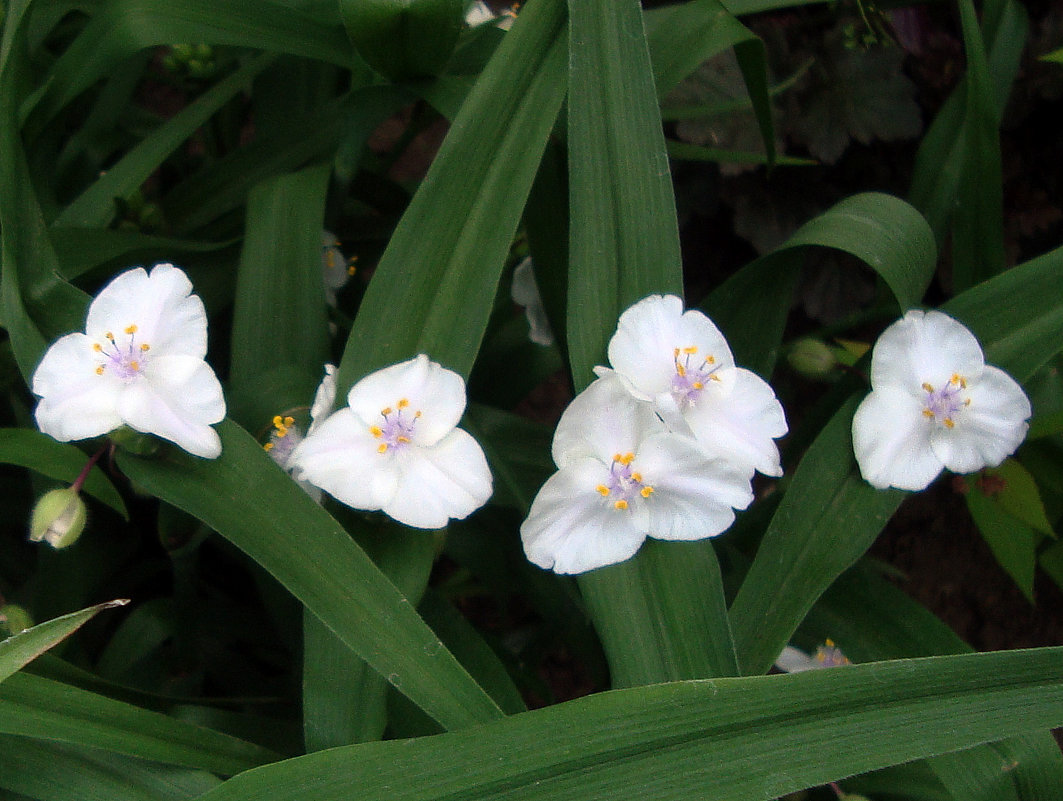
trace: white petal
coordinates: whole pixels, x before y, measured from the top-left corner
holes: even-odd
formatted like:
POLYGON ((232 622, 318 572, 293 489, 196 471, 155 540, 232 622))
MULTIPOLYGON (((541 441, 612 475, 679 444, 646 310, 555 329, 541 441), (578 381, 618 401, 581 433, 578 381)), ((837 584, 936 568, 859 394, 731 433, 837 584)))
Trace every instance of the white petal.
POLYGON ((379 441, 372 436, 363 422, 349 409, 341 409, 324 420, 300 444, 293 453, 289 463, 295 470, 299 478, 327 492, 338 500, 353 508, 372 511, 381 509, 394 496, 399 480, 399 465, 394 452, 378 453, 379 441))
POLYGON ((936 424, 923 416, 923 407, 920 400, 900 389, 885 388, 873 391, 862 401, 855 414, 852 427, 854 452, 863 477, 874 487, 884 489, 890 486, 907 490, 923 490, 940 474, 943 465, 931 449, 930 438, 936 424))
POLYGON ((628 393, 618 375, 611 372, 596 380, 575 398, 562 415, 556 430, 552 446, 552 454, 556 465, 563 467, 574 459, 593 457, 609 465, 615 453, 636 452, 639 443, 646 437, 665 429, 654 413, 651 405, 636 399, 628 393))
POLYGON ((352 387, 348 396, 349 407, 368 424, 378 424, 382 409, 396 406, 401 399, 408 399, 411 410, 423 412, 415 431, 415 443, 421 446, 434 445, 456 427, 465 409, 466 404, 465 383, 460 375, 432 361, 423 353, 412 359, 387 367, 365 376, 352 387))
POLYGON ((960 473, 974 472, 987 466, 995 467, 1015 451, 1025 438, 1028 427, 1026 421, 1032 414, 1030 403, 1021 386, 1005 372, 995 367, 986 366, 980 377, 969 385, 970 405, 961 410, 952 429, 937 428, 931 438, 931 445, 936 455, 948 469, 960 473))
POLYGON ((123 383, 109 374, 99 375, 95 372, 97 363, 90 339, 83 334, 73 333, 62 337, 49 348, 32 376, 32 391, 41 398, 35 411, 36 420, 41 431, 60 441, 78 440, 103 435, 124 424, 117 410, 117 399, 123 383))
POLYGON ((117 335, 132 323, 137 326, 137 342, 149 344, 154 354, 183 354, 203 359, 207 350, 207 318, 202 302, 192 291, 192 284, 184 272, 171 264, 159 264, 154 267, 149 275, 143 268, 137 268, 120 274, 101 290, 90 306, 86 322, 86 333, 93 341, 104 344, 104 333, 111 332, 117 335))
POLYGON ((795 647, 787 645, 775 661, 774 666, 783 672, 793 673, 822 668, 821 664, 807 653, 795 647))
POLYGON ((666 540, 697 540, 716 535, 727 529, 735 519, 734 509, 745 509, 753 500, 749 472, 722 461, 709 459, 692 440, 672 434, 662 434, 649 439, 641 445, 634 463, 643 478, 643 482, 653 488, 653 493, 643 502, 649 513, 649 536, 666 540))
POLYGON ((336 366, 332 364, 325 364, 324 369, 325 374, 317 389, 309 412, 311 421, 308 433, 314 430, 319 421, 323 421, 332 411, 335 404, 336 388, 336 366))
POLYGON ((536 280, 531 257, 526 257, 514 268, 511 290, 511 296, 514 302, 524 308, 530 330, 529 337, 534 343, 546 346, 553 344, 554 336, 547 317, 536 280))
POLYGON ((127 383, 118 398, 118 411, 125 423, 135 430, 155 435, 171 441, 190 453, 206 458, 216 458, 221 452, 220 438, 211 426, 225 418, 225 404, 221 386, 212 370, 202 359, 181 355, 168 355, 151 359, 145 366, 143 376, 127 383))
POLYGON ((750 470, 755 470, 770 476, 782 476, 779 453, 774 439, 786 434, 788 430, 784 412, 770 385, 754 373, 743 368, 735 368, 733 387, 729 393, 710 384, 702 393, 696 403, 686 409, 684 416, 695 436, 709 454, 750 470))
POLYGON ((402 455, 398 486, 390 501, 383 505, 383 511, 395 520, 417 528, 435 529, 444 527, 450 519, 463 519, 486 503, 492 492, 492 477, 482 450, 474 438, 462 429, 455 429, 432 447, 423 448, 412 446, 402 455))
POLYGON ((885 330, 876 342, 872 356, 871 379, 872 387, 903 387, 912 394, 921 394, 923 382, 936 387, 943 385, 956 373, 973 380, 981 373, 984 363, 982 350, 976 338, 965 326, 942 312, 912 310, 885 330))
POLYGON ((552 476, 542 487, 533 502, 528 517, 521 526, 521 536, 527 558, 540 567, 564 574, 581 573, 626 560, 637 552, 646 536, 632 525, 632 516, 621 510, 616 510, 593 489, 608 478, 608 469, 595 459, 583 459, 572 463, 552 476))
POLYGON ((634 304, 620 316, 617 329, 608 346, 609 361, 613 368, 628 380, 642 400, 652 400, 658 395, 671 391, 675 367, 675 348, 697 347, 699 357, 713 356, 718 367, 725 368, 734 366, 733 357, 724 337, 712 321, 699 311, 691 310, 684 313, 682 300, 675 296, 652 295, 634 304))

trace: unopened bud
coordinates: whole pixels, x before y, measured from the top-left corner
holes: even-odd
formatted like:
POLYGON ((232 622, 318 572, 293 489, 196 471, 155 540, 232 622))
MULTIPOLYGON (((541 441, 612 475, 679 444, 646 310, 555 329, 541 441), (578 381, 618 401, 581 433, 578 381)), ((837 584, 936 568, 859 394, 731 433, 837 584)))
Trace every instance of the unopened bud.
POLYGON ((793 369, 804 377, 815 379, 822 379, 831 375, 838 363, 836 357, 829 347, 821 341, 813 338, 803 338, 794 343, 787 355, 787 359, 793 369))
POLYGON ((78 492, 72 488, 52 490, 39 499, 32 513, 29 538, 33 542, 45 541, 57 549, 66 547, 76 542, 85 527, 87 516, 87 509, 78 492))

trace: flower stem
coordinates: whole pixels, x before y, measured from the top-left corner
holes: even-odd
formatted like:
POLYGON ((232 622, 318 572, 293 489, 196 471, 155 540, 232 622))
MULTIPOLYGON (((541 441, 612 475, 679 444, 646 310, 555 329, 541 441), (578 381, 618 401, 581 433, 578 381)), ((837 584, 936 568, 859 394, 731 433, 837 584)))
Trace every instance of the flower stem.
POLYGON ((104 453, 111 447, 109 443, 102 446, 88 461, 71 486, 76 492, 80 492, 90 472, 104 453))

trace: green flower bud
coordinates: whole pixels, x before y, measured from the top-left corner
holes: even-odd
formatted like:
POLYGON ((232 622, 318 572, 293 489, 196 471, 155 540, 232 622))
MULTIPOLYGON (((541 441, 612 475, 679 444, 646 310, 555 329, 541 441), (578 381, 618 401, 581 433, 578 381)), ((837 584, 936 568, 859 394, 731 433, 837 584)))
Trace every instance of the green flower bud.
POLYGON ((792 345, 787 355, 787 359, 793 369, 802 376, 814 379, 821 379, 829 377, 833 372, 838 363, 834 354, 826 344, 819 340, 812 338, 802 338, 792 345))
POLYGON ((34 622, 27 610, 20 606, 13 604, 8 604, 0 607, 0 636, 12 636, 33 626, 34 622))
POLYGON ((33 542, 45 541, 57 549, 66 547, 76 542, 85 527, 87 516, 87 509, 78 492, 72 488, 52 490, 39 499, 32 513, 29 538, 33 542))

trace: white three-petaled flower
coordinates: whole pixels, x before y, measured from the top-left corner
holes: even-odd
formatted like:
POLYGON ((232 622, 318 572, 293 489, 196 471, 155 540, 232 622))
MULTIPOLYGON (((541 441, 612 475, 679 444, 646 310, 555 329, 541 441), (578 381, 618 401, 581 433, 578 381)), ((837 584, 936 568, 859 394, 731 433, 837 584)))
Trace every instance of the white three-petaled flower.
POLYGON ((675 431, 690 431, 709 455, 753 471, 773 476, 783 475, 775 439, 788 433, 784 412, 771 387, 753 372, 736 366, 726 339, 712 321, 698 310, 683 311, 682 300, 675 296, 652 295, 634 304, 620 316, 617 329, 608 346, 609 362, 635 397, 651 402, 668 425, 675 431))
POLYGON ((748 472, 724 461, 711 459, 691 438, 669 432, 649 405, 633 398, 614 374, 598 378, 569 405, 558 424, 551 451, 558 470, 541 488, 520 531, 526 554, 535 565, 561 573, 579 573, 626 560, 636 553, 647 536, 665 540, 698 540, 721 533, 734 521, 734 509, 743 509, 753 500, 748 472))
POLYGON ((126 271, 112 280, 90 304, 84 333, 65 334, 48 349, 32 377, 32 391, 41 398, 34 414, 41 431, 62 442, 104 435, 122 426, 170 440, 194 455, 215 459, 221 452, 220 438, 210 425, 220 422, 226 413, 221 384, 204 360, 207 350, 207 320, 204 307, 184 272, 171 264, 158 264, 149 273, 142 268, 126 271))
POLYGON ((873 350, 871 369, 872 391, 857 408, 852 428, 855 455, 863 477, 876 488, 925 489, 944 468, 963 474, 1002 463, 1024 440, 1032 407, 1020 386, 1002 370, 986 364, 978 341, 966 327, 942 312, 912 310, 882 333, 873 350))
POLYGON ((451 519, 463 519, 484 504, 492 492, 492 477, 482 450, 472 436, 457 426, 466 406, 465 386, 462 377, 421 355, 373 373, 356 383, 348 395, 348 406, 332 414, 309 433, 292 455, 297 477, 310 482, 351 507, 364 510, 381 510, 398 521, 417 528, 442 528, 451 519))
MULTIPOLYGON (((304 479, 293 458, 294 451, 305 438, 301 429, 292 416, 276 415, 273 419, 273 428, 264 447, 276 464, 284 470, 317 502, 321 502, 321 491, 304 479)), ((331 413, 335 400, 336 388, 335 365, 327 363, 324 367, 325 374, 317 389, 309 412, 310 420, 306 435, 313 433, 321 422, 331 413)))

